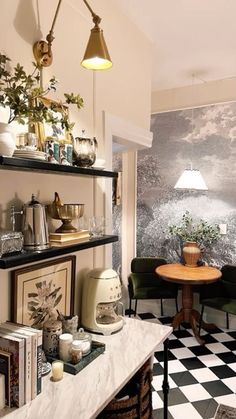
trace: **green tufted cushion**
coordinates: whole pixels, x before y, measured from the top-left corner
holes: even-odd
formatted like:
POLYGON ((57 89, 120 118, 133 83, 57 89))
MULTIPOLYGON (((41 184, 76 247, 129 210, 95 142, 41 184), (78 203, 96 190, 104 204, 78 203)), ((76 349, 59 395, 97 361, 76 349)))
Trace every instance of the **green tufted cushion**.
POLYGON ((224 265, 221 270, 222 274, 222 278, 214 284, 208 285, 203 285, 201 289, 200 300, 201 304, 205 305, 212 308, 217 309, 221 311, 236 315, 236 266, 230 265, 224 265))
POLYGON ((163 265, 167 263, 165 259, 164 258, 144 257, 137 257, 132 260, 131 265, 131 272, 134 273, 154 273, 156 268, 161 265, 163 265))
POLYGON ((129 276, 129 282, 132 288, 132 292, 131 294, 132 298, 139 299, 147 299, 168 298, 175 298, 177 294, 177 286, 174 284, 169 284, 165 281, 160 278, 157 274, 149 273, 131 273, 129 276))
POLYGON ((168 283, 162 279, 155 273, 155 269, 159 266, 167 263, 165 259, 160 257, 137 257, 132 260, 131 265, 131 273, 128 278, 128 286, 129 294, 130 298, 139 299, 149 299, 172 298, 176 298, 178 290, 177 284, 172 284, 168 283))
POLYGON ((223 296, 227 297, 231 299, 236 299, 236 283, 226 281, 222 280, 221 282, 223 287, 223 296))
POLYGON ((223 294, 225 294, 222 282, 220 279, 219 281, 215 282, 216 283, 203 285, 200 288, 200 302, 201 304, 203 300, 207 299, 216 298, 222 296, 226 296, 223 294))
POLYGON ((222 280, 225 281, 236 284, 236 266, 230 265, 225 265, 221 268, 222 276, 222 280))
POLYGON ((202 304, 210 307, 216 309, 226 312, 236 315, 236 299, 230 298, 219 297, 217 298, 211 298, 205 299, 201 301, 202 304))

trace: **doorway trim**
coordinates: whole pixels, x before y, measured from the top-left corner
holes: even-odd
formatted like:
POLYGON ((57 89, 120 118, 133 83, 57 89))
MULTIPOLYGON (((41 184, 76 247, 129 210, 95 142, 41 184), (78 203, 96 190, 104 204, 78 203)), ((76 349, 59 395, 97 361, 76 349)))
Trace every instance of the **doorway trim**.
MULTIPOLYGON (((121 244, 122 266, 121 274, 123 283, 127 285, 127 279, 130 269, 130 263, 132 259, 136 254, 136 206, 137 158, 137 150, 148 148, 152 146, 153 133, 137 126, 124 119, 103 111, 104 140, 106 167, 108 170, 112 170, 112 152, 113 143, 117 144, 121 147, 122 157, 122 225, 121 234, 122 240, 121 244)), ((105 216, 108 221, 109 225, 112 225, 112 185, 110 180, 106 178, 105 191, 105 216)), ((112 259, 112 245, 105 247, 105 260, 106 266, 110 266, 112 259)))

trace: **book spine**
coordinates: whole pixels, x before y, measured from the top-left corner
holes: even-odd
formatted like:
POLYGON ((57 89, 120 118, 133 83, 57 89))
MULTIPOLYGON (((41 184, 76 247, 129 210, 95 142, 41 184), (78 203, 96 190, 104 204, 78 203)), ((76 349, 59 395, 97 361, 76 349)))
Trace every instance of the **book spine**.
POLYGON ((16 341, 13 336, 1 333, 0 338, 0 349, 5 350, 12 353, 12 365, 11 372, 12 370, 11 379, 11 406, 23 407, 24 403, 24 361, 25 363, 24 356, 24 340, 21 342, 16 341))
POLYGON ((37 395, 41 393, 42 389, 42 331, 38 331, 37 346, 37 395))
POLYGON ((32 368, 31 391, 31 395, 32 401, 37 395, 37 342, 38 340, 36 332, 35 334, 32 338, 32 368))
POLYGON ((8 355, 5 355, 0 349, 0 374, 3 374, 5 377, 5 403, 9 408, 10 406, 10 355, 9 353, 5 353, 8 355))
POLYGON ((31 365, 32 361, 31 346, 31 336, 27 335, 24 334, 24 331, 16 326, 8 323, 4 323, 2 328, 0 329, 6 333, 11 333, 13 337, 24 339, 25 345, 24 344, 25 352, 25 359, 24 372, 25 394, 25 403, 27 403, 31 401, 31 370, 32 366, 31 365))
POLYGON ((25 363, 25 353, 24 344, 21 348, 21 350, 19 347, 19 407, 23 406, 24 405, 25 395, 24 375, 25 363))
POLYGON ((25 403, 27 403, 31 401, 31 371, 32 367, 31 362, 31 339, 32 338, 28 337, 26 338, 25 339, 25 383, 25 403))

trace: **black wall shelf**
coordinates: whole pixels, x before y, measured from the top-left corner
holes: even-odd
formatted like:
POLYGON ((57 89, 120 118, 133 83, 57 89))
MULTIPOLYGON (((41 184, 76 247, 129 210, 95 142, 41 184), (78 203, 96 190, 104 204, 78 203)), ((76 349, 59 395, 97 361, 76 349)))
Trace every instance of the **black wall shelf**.
POLYGON ((8 157, 0 156, 0 169, 16 170, 25 171, 56 174, 67 175, 92 176, 90 177, 106 177, 115 178, 119 175, 116 172, 98 169, 92 167, 90 168, 83 168, 75 166, 69 166, 57 164, 50 163, 45 161, 37 160, 33 160, 21 158, 13 157, 8 157))
POLYGON ((65 246, 65 245, 58 247, 51 247, 48 249, 40 251, 24 251, 24 250, 20 253, 7 255, 0 258, 0 269, 6 269, 37 261, 43 260, 58 256, 75 252, 90 248, 99 246, 104 245, 118 241, 118 236, 110 235, 100 237, 96 238, 86 239, 83 241, 65 246))

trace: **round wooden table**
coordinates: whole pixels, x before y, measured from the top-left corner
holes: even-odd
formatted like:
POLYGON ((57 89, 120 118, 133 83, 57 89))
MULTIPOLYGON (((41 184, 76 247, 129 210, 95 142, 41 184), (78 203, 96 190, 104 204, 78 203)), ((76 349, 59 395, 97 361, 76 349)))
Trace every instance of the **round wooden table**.
MULTIPOLYGON (((206 266, 188 267, 181 264, 165 264, 167 265, 162 265, 156 268, 156 273, 168 281, 177 283, 182 285, 182 308, 174 317, 172 325, 173 329, 179 326, 183 322, 191 323, 190 324, 197 340, 201 344, 205 344, 204 340, 199 336, 199 328, 200 314, 197 310, 193 309, 193 285, 200 285, 212 283, 218 280, 221 276, 221 271, 215 268, 206 266)), ((212 329, 216 325, 206 323, 202 320, 202 328, 208 330, 212 329)))

